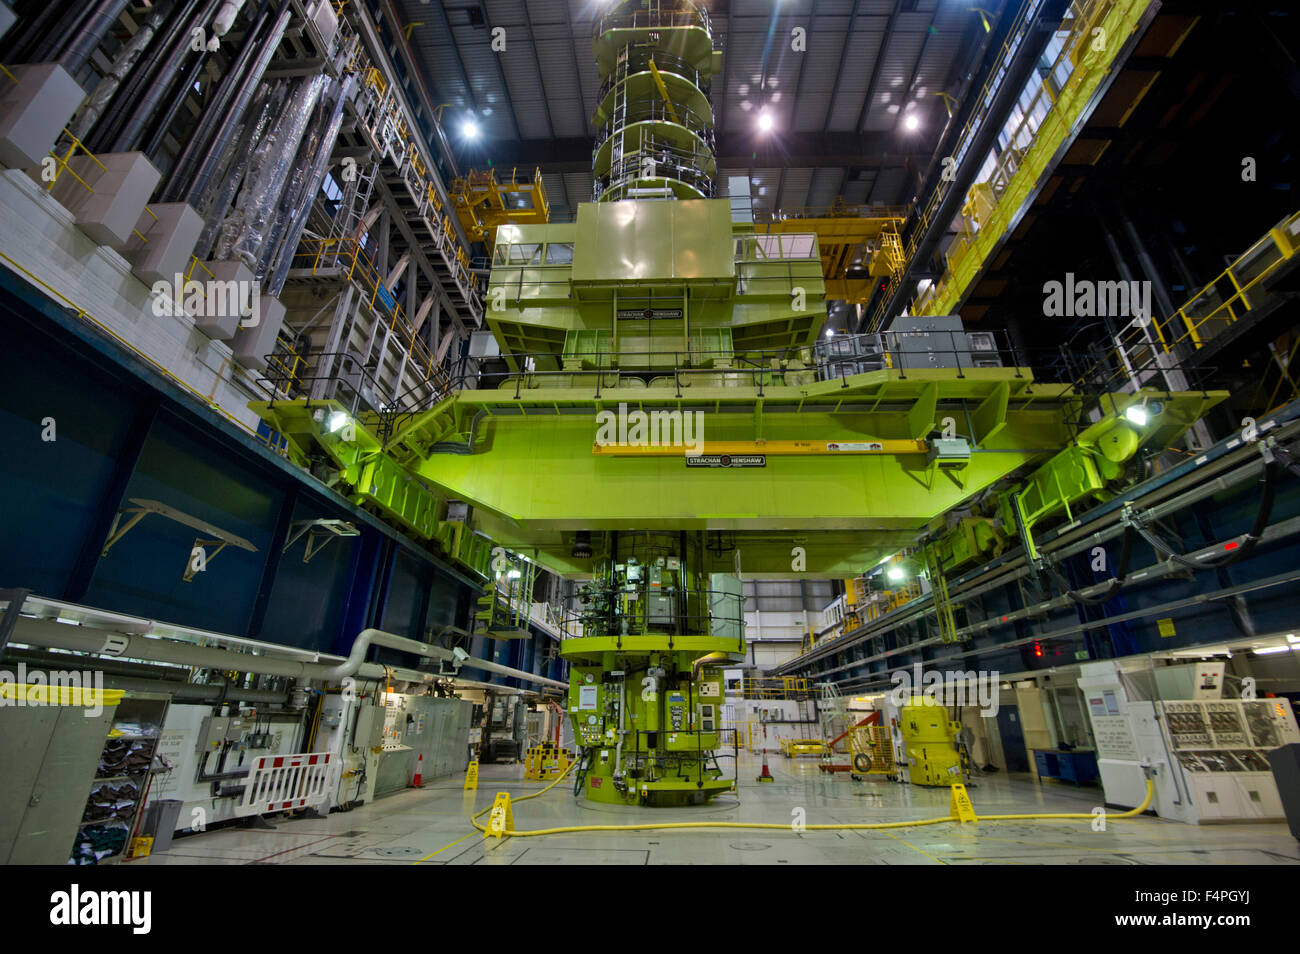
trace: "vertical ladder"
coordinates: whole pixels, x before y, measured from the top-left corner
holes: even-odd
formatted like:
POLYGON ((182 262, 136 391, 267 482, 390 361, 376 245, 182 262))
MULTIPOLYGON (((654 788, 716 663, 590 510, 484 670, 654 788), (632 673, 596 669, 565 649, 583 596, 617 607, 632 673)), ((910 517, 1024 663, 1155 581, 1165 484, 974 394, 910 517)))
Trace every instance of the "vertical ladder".
POLYGON ((945 643, 956 642, 956 631, 955 618, 946 580, 941 567, 941 562, 937 556, 932 554, 930 547, 926 546, 923 550, 927 573, 930 580, 934 609, 941 639, 945 643))
POLYGON ((326 238, 327 248, 335 250, 336 256, 344 239, 360 238, 356 233, 366 212, 370 207, 372 193, 379 168, 378 161, 370 161, 363 165, 359 164, 355 165, 355 174, 353 180, 344 183, 344 195, 326 238))
MULTIPOLYGON (((835 720, 837 716, 841 717, 845 716, 845 699, 834 684, 828 681, 816 684, 819 691, 818 710, 820 721, 821 737, 824 742, 828 742, 836 737, 839 733, 835 731, 835 720)), ((830 762, 834 755, 828 745, 822 753, 823 761, 830 762)))

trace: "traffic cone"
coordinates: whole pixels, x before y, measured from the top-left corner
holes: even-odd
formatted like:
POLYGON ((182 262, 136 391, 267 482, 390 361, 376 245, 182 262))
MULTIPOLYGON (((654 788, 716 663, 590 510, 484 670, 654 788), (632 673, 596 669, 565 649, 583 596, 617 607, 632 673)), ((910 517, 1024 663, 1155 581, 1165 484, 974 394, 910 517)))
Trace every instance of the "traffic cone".
POLYGON ((769 769, 767 757, 767 749, 764 748, 761 774, 756 779, 757 782, 774 782, 774 778, 771 774, 769 769))
POLYGON ((416 770, 410 787, 418 788, 422 788, 422 752, 418 757, 416 770))

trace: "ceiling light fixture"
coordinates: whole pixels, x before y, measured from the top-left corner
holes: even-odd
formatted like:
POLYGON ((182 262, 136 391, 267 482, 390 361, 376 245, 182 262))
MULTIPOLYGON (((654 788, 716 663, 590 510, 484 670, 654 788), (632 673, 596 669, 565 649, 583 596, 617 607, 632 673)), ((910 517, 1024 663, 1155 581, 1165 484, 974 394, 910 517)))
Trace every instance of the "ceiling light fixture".
POLYGON ((769 132, 774 128, 774 121, 770 113, 765 110, 759 114, 758 121, 759 130, 764 133, 769 132))
POLYGON ((461 124, 461 132, 463 137, 470 140, 477 139, 479 132, 479 127, 477 122, 472 118, 468 118, 461 124))
POLYGON ((907 130, 914 131, 919 128, 919 118, 913 113, 909 113, 904 120, 904 125, 907 130))

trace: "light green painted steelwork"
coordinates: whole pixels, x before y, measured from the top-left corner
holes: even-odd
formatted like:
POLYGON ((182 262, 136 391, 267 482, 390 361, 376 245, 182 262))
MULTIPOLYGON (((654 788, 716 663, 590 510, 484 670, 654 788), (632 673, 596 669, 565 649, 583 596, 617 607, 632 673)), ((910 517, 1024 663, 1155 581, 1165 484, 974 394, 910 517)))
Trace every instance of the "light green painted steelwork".
MULTIPOLYGON (((493 543, 570 578, 589 580, 598 610, 585 613, 581 635, 563 639, 561 654, 576 665, 571 704, 589 672, 600 689, 600 735, 584 744, 588 796, 622 802, 704 799, 730 785, 705 756, 719 740, 702 731, 680 743, 637 735, 668 717, 663 698, 652 705, 631 681, 663 668, 661 690, 687 694, 682 712, 700 719, 693 664, 707 653, 743 653, 743 636, 720 638, 701 580, 726 580, 737 564, 752 579, 853 577, 924 538, 932 581, 999 551, 1018 534, 1069 517, 1080 500, 1105 498, 1138 452, 1165 449, 1225 394, 1221 392, 1115 394, 1098 408, 1064 386, 1036 384, 1027 368, 997 367, 905 369, 893 351, 883 369, 820 381, 812 348, 824 321, 821 269, 815 236, 753 234, 723 200, 683 199, 677 183, 657 201, 627 198, 628 190, 663 187, 662 177, 626 170, 601 185, 602 204, 581 206, 575 223, 500 227, 485 312, 511 373, 498 387, 457 391, 429 409, 387 420, 366 414, 345 434, 321 425, 339 406, 295 400, 253 405, 289 441, 295 461, 313 466, 355 499, 484 573, 493 543), (762 466, 687 466, 687 445, 666 456, 593 452, 609 413, 678 416, 680 443, 786 441, 794 453, 743 451, 762 466), (675 592, 690 591, 672 618, 650 623, 651 582, 631 574, 632 554, 619 540, 656 539, 638 558, 644 568, 661 558, 677 560, 675 592), (645 791, 616 748, 619 740, 642 748, 645 791), (1143 400, 1164 409, 1142 428, 1125 420, 1125 407, 1143 400), (685 776, 671 772, 666 754, 694 749, 693 767, 685 776), (448 519, 448 500, 469 505, 471 525, 448 519), (942 461, 929 457, 940 434, 959 439, 942 461), (625 720, 608 746, 611 716, 625 720), (622 702, 610 708, 609 693, 617 682, 622 702), (886 452, 878 441, 908 441, 886 452)), ((639 149, 657 137, 683 145, 707 99, 686 89, 717 68, 704 15, 687 2, 614 5, 597 24, 596 50, 606 87, 598 119, 639 149), (653 90, 656 105, 630 103, 653 90), (665 89, 653 82, 652 57, 665 89)), ((597 176, 617 171, 614 148, 597 150, 597 176)), ((952 632, 952 607, 945 605, 942 632, 952 632)))

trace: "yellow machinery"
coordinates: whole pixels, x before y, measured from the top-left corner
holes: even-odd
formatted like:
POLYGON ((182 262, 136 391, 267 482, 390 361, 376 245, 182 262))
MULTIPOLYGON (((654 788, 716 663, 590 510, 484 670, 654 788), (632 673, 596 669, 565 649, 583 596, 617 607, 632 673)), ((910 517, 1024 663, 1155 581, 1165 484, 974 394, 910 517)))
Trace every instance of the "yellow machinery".
POLYGON ((864 206, 847 206, 840 197, 830 208, 816 209, 779 210, 770 221, 757 223, 755 229, 759 234, 816 233, 821 258, 826 299, 865 304, 871 297, 875 280, 895 274, 904 264, 898 230, 903 221, 900 209, 864 206))
POLYGON ((813 739, 801 739, 787 738, 781 740, 781 746, 785 757, 792 758, 804 755, 820 756, 824 749, 824 744, 821 740, 813 739))
POLYGON ((531 180, 520 180, 514 169, 508 182, 498 182, 494 170, 480 171, 471 169, 467 175, 454 180, 451 195, 459 222, 471 242, 482 242, 490 248, 495 247, 497 227, 507 224, 545 224, 549 222, 549 207, 540 170, 535 170, 531 180))
POLYGON ((561 748, 552 742, 544 742, 526 751, 524 776, 525 780, 548 781, 558 778, 566 771, 573 760, 573 754, 570 750, 561 748))
POLYGON ((961 727, 959 722, 949 720, 946 709, 928 697, 914 695, 899 709, 898 724, 907 761, 902 768, 905 779, 913 784, 944 787, 965 782, 964 765, 958 738, 961 727))

